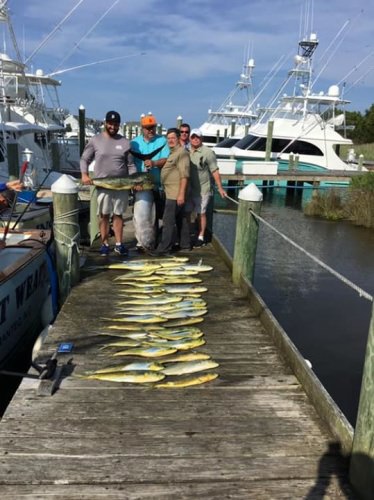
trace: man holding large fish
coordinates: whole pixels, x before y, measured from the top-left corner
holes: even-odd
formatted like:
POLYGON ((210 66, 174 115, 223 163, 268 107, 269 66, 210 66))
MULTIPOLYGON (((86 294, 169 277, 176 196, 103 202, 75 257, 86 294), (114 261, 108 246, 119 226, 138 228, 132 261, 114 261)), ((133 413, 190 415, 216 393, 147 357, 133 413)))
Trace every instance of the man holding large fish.
POLYGON ((99 226, 102 245, 99 253, 104 256, 108 255, 110 251, 108 240, 110 229, 110 216, 113 215, 113 229, 116 243, 113 250, 120 255, 127 255, 128 252, 123 243, 123 215, 128 207, 129 189, 113 189, 109 184, 117 179, 124 178, 136 173, 136 168, 130 150, 130 142, 118 133, 121 119, 119 113, 115 111, 109 111, 106 115, 103 132, 91 138, 85 147, 80 160, 80 166, 83 184, 95 184, 88 174, 88 167, 94 160, 94 178, 108 183, 107 187, 99 187, 100 183, 96 184, 98 191, 98 206, 99 226))
POLYGON ((157 120, 153 115, 149 114, 142 117, 140 121, 142 130, 141 134, 134 138, 131 142, 131 152, 134 158, 135 164, 139 173, 148 172, 152 177, 154 184, 153 189, 137 186, 134 189, 135 194, 133 219, 138 251, 154 249, 158 235, 158 221, 162 218, 163 206, 160 188, 160 171, 170 153, 165 137, 156 133, 157 120))

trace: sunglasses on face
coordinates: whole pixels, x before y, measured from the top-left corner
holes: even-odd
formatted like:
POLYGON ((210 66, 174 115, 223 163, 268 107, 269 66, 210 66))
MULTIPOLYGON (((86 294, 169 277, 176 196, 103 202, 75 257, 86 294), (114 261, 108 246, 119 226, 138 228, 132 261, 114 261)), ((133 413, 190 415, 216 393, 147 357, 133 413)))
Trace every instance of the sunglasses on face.
POLYGON ((181 130, 181 134, 189 134, 189 131, 187 130, 181 130))
POLYGON ((142 127, 145 129, 149 131, 151 131, 155 129, 157 127, 155 126, 149 126, 145 127, 142 127))

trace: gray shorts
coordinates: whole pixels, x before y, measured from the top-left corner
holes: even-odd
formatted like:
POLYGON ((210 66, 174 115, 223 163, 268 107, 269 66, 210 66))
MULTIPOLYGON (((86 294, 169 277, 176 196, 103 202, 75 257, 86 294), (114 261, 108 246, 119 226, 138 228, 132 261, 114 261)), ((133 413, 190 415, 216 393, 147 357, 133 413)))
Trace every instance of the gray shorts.
POLYGON ((113 214, 122 216, 126 210, 128 205, 129 194, 129 190, 125 190, 119 191, 99 188, 97 191, 98 192, 97 201, 98 206, 97 211, 97 215, 111 215, 113 214))
POLYGON ((193 211, 198 214, 204 214, 206 213, 209 202, 211 195, 210 193, 206 194, 205 194, 198 196, 188 198, 188 199, 185 205, 185 212, 191 212, 193 211))

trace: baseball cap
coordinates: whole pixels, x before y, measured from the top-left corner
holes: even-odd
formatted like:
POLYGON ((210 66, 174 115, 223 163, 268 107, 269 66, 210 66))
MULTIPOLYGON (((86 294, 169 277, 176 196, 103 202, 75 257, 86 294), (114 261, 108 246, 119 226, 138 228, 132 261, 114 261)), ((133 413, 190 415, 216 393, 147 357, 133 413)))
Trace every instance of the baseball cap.
POLYGON ((115 111, 111 111, 107 112, 105 119, 106 122, 112 122, 119 123, 121 122, 121 118, 119 113, 115 111))
POLYGON ((141 118, 141 126, 144 127, 153 126, 157 125, 157 122, 154 116, 152 115, 147 115, 141 118))
POLYGON ((202 133, 200 129, 196 128, 195 128, 191 130, 190 135, 191 136, 195 135, 201 138, 203 134, 202 133))

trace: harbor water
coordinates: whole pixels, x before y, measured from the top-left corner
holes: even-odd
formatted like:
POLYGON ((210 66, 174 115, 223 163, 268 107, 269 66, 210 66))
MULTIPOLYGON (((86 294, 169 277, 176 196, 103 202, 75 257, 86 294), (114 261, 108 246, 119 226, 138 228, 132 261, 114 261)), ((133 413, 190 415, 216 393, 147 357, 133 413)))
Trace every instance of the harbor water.
MULTIPOLYGON (((255 269, 254 286, 303 356, 310 361, 317 376, 353 426, 356 419, 367 338, 371 314, 372 303, 287 242, 273 231, 260 223, 255 269)), ((274 188, 265 194, 260 215, 276 228, 310 253, 370 294, 374 296, 374 231, 356 226, 348 222, 333 222, 318 218, 305 216, 302 211, 301 192, 290 197, 285 188, 274 188)), ((232 256, 235 239, 236 216, 225 213, 214 213, 214 232, 232 256)))

